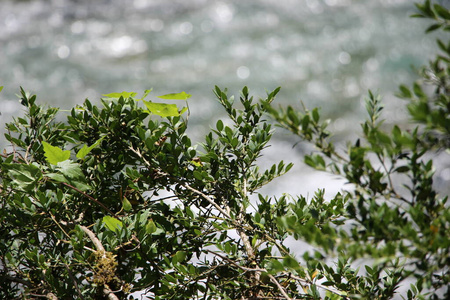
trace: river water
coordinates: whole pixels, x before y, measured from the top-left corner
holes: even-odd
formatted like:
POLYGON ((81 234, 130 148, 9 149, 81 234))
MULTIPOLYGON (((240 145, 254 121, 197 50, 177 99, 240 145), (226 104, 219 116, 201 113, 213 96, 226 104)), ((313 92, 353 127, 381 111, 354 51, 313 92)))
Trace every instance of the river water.
MULTIPOLYGON (((153 95, 184 91, 192 94, 190 124, 193 137, 200 139, 208 127, 224 116, 213 96, 212 90, 215 85, 229 88, 230 93, 238 94, 240 89, 246 84, 256 96, 264 96, 266 91, 282 86, 278 99, 279 103, 297 105, 302 101, 309 107, 321 106, 324 114, 336 120, 330 126, 339 132, 348 132, 359 126, 363 110, 363 100, 368 88, 383 94, 387 107, 386 114, 392 121, 404 118, 404 103, 392 96, 400 83, 409 83, 416 77, 410 66, 419 66, 431 58, 435 48, 433 36, 423 34, 427 21, 408 18, 415 10, 412 0, 234 0, 230 1, 198 0, 185 1, 149 0, 122 1, 118 0, 36 0, 22 1, 2 0, 0 6, 0 85, 5 86, 0 96, 0 125, 22 112, 16 96, 20 86, 37 95, 39 102, 68 109, 86 99, 96 100, 106 93, 126 91, 142 92, 153 87, 153 95)), ((285 132, 276 134, 279 144, 268 154, 270 161, 295 155, 285 132)), ((445 175, 450 178, 450 168, 445 175)))

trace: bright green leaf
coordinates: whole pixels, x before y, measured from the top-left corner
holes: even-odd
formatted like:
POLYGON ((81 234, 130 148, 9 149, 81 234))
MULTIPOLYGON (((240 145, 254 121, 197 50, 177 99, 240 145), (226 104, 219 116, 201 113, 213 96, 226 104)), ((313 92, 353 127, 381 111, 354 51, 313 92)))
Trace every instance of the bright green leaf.
POLYGON ((132 206, 129 200, 125 197, 123 197, 122 202, 122 204, 124 211, 128 212, 131 211, 132 207, 132 206))
POLYGON ((77 152, 76 156, 78 159, 82 159, 90 152, 89 148, 85 143, 82 148, 77 152))
POLYGON ((123 97, 125 99, 132 97, 131 98, 135 97, 137 93, 133 92, 128 92, 124 91, 121 93, 113 93, 105 94, 101 95, 107 97, 102 99, 107 100, 113 100, 118 99, 121 97, 123 97))
POLYGON ((184 114, 188 109, 188 107, 184 107, 180 110, 179 115, 180 115, 184 114))
POLYGON ((183 262, 185 259, 187 255, 185 251, 177 251, 174 256, 173 258, 173 262, 176 263, 183 262))
POLYGON ((174 104, 155 103, 153 102, 143 100, 144 103, 148 109, 152 114, 154 114, 158 115, 162 117, 170 117, 179 116, 180 112, 178 111, 178 107, 174 104))
POLYGON ((53 146, 48 143, 44 141, 42 142, 44 149, 44 154, 47 160, 50 164, 56 165, 60 162, 67 160, 70 158, 70 151, 68 150, 65 151, 57 147, 53 146))
POLYGON ((161 99, 172 100, 186 100, 190 98, 191 96, 192 95, 185 93, 184 91, 180 93, 173 93, 160 96, 157 97, 161 99))
POLYGON ((152 233, 156 232, 157 228, 157 227, 153 220, 151 218, 147 223, 145 229, 148 234, 152 234, 152 233))
POLYGON ((144 100, 153 89, 147 89, 149 90, 145 90, 143 95, 141 99, 134 99, 137 101, 144 100))
POLYGON ((123 225, 121 221, 117 219, 110 216, 104 216, 102 220, 103 222, 109 230, 114 231, 116 231, 122 228, 123 225))
POLYGON ((95 143, 88 147, 89 146, 85 145, 77 152, 76 156, 78 159, 82 159, 93 149, 99 145, 106 136, 104 136, 96 141, 95 143))

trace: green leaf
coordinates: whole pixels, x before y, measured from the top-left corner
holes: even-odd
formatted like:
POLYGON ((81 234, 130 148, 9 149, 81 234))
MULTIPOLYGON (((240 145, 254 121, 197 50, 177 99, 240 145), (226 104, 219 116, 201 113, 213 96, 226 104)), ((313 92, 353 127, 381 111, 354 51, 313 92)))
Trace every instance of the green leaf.
POLYGON ((68 160, 60 162, 57 163, 57 170, 61 172, 62 174, 68 178, 73 179, 77 179, 84 178, 84 175, 79 164, 68 160))
POLYGON ((156 232, 157 231, 157 227, 153 220, 151 218, 147 223, 145 229, 147 234, 151 234, 156 232))
POLYGON ((107 100, 113 100, 118 99, 121 97, 123 97, 125 99, 132 97, 131 98, 135 97, 137 93, 133 92, 128 92, 124 91, 121 93, 113 93, 105 94, 101 95, 107 97, 102 99, 107 100))
POLYGON ((56 170, 60 173, 49 173, 45 175, 54 180, 72 185, 82 191, 90 190, 88 189, 92 188, 87 184, 86 178, 81 169, 80 165, 69 160, 58 163, 56 170))
POLYGON ((312 111, 312 114, 314 122, 318 123, 320 118, 320 114, 319 113, 318 108, 314 108, 312 111))
POLYGON ((46 173, 48 174, 44 174, 48 177, 59 182, 69 183, 69 180, 63 175, 59 173, 46 173))
POLYGON ((180 116, 180 112, 178 111, 178 107, 174 104, 155 103, 153 102, 143 100, 144 103, 148 109, 152 114, 154 114, 158 115, 162 117, 169 117, 180 116))
POLYGON ((179 115, 181 115, 185 113, 188 109, 188 107, 184 107, 179 111, 179 115))
POLYGON ((165 278, 168 282, 174 283, 177 283, 177 279, 173 276, 169 274, 167 274, 166 273, 165 278))
POLYGON ((48 143, 44 141, 42 142, 44 149, 44 154, 47 160, 50 164, 56 165, 60 162, 67 160, 70 158, 70 151, 68 150, 64 151, 61 149, 57 147, 53 146, 48 143))
POLYGON ((410 168, 411 167, 404 165, 406 166, 401 166, 395 169, 395 172, 402 173, 404 173, 409 172, 410 168))
POLYGON ((124 211, 128 212, 131 211, 132 207, 132 206, 129 200, 125 197, 123 197, 122 202, 122 204, 124 211))
POLYGON ((283 265, 279 260, 275 259, 271 259, 268 264, 267 269, 268 270, 270 274, 275 274, 279 272, 284 270, 284 266, 283 265))
POLYGON ((443 25, 441 24, 434 24, 430 26, 426 29, 426 31, 424 32, 428 33, 434 31, 438 29, 443 25))
POLYGON ((449 20, 450 20, 450 11, 447 9, 438 4, 434 4, 434 8, 438 15, 444 19, 449 20))
POLYGON ((120 230, 123 226, 122 222, 119 220, 110 216, 104 216, 102 220, 103 222, 109 230, 113 231, 117 232, 116 231, 120 230))
POLYGON ((296 270, 300 268, 300 265, 298 261, 292 257, 290 256, 288 256, 283 259, 283 265, 287 268, 293 269, 296 270))
POLYGON ((412 94, 410 90, 405 85, 401 85, 399 86, 401 93, 402 94, 398 95, 404 98, 411 98, 412 96, 412 94))
POLYGON ((76 157, 79 159, 83 159, 87 154, 91 152, 91 150, 98 146, 106 136, 104 136, 96 141, 95 143, 88 147, 86 144, 77 152, 76 157))
POLYGON ((138 99, 134 99, 137 101, 144 100, 153 89, 147 89, 149 90, 145 90, 143 95, 142 98, 138 99))
POLYGON ((182 262, 184 261, 187 255, 185 251, 177 251, 174 256, 173 259, 173 263, 177 263, 182 262))
POLYGON ((0 93, 3 89, 3 86, 0 86, 0 93))
POLYGON ((28 165, 26 164, 15 164, 3 163, 2 166, 4 169, 8 170, 8 174, 15 184, 17 184, 20 188, 24 190, 29 191, 34 188, 35 183, 42 178, 42 173, 39 167, 33 164, 28 165))
POLYGON ((172 93, 160 96, 156 96, 161 99, 172 100, 186 100, 190 98, 191 96, 192 95, 185 93, 184 91, 180 93, 172 93))
POLYGON ((91 147, 88 147, 85 143, 82 148, 77 152, 76 156, 78 159, 82 159, 93 149, 88 149, 91 147))

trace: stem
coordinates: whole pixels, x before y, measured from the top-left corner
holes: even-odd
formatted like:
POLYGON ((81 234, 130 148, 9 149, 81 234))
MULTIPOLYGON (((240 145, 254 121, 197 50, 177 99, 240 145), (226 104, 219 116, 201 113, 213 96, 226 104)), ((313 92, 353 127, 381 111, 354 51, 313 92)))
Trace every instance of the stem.
POLYGON ((232 219, 229 213, 226 211, 216 203, 208 196, 200 191, 196 190, 187 184, 182 185, 187 189, 199 195, 206 200, 218 210, 226 217, 231 220, 232 219))
MULTIPOLYGON (((216 252, 209 250, 207 250, 208 252, 221 258, 227 261, 233 265, 246 272, 252 272, 261 274, 262 272, 267 273, 272 282, 275 284, 280 292, 284 297, 284 299, 291 300, 291 299, 279 282, 276 279, 273 275, 269 274, 267 270, 263 268, 250 268, 242 266, 238 264, 234 261, 216 252)), ((259 296, 258 294, 258 298, 261 298, 259 296)))
POLYGON ((88 198, 90 200, 96 203, 106 210, 109 214, 114 215, 115 215, 112 211, 107 208, 104 204, 100 202, 96 199, 86 193, 75 187, 67 183, 63 182, 62 183, 62 184, 80 193, 84 196, 88 198))
MULTIPOLYGON (((320 288, 335 294, 340 296, 344 296, 339 291, 328 287, 317 283, 315 283, 313 284, 320 288)), ((303 284, 305 284, 310 285, 311 283, 309 281, 289 273, 284 272, 285 275, 289 275, 290 277, 291 278, 296 280, 303 284)))
MULTIPOLYGON (((84 226, 80 226, 80 227, 88 236, 94 244, 97 250, 101 252, 105 255, 105 250, 103 246, 100 241, 91 230, 84 226)), ((107 284, 104 284, 103 293, 109 300, 119 300, 119 299, 111 290, 107 284)))

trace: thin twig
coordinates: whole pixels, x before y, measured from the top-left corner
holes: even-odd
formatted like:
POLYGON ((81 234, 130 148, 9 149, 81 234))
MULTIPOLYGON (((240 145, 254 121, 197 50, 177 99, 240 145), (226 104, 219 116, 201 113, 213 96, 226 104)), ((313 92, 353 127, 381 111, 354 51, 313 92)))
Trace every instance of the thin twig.
POLYGON ((291 299, 287 293, 284 288, 276 279, 273 275, 268 273, 268 275, 271 281, 276 285, 278 289, 281 293, 286 299, 291 300, 291 299))
POLYGON ((72 273, 72 272, 67 264, 64 264, 64 265, 68 272, 69 277, 71 278, 74 284, 75 288, 77 290, 78 296, 81 298, 79 299, 84 299, 84 296, 83 298, 82 293, 72 273))
POLYGON ((19 278, 8 275, 6 275, 5 278, 7 280, 13 281, 19 283, 20 283, 29 287, 33 287, 33 284, 30 282, 26 280, 19 278))
POLYGON ((284 299, 291 300, 291 299, 279 282, 276 279, 273 275, 269 274, 267 270, 263 268, 250 268, 242 266, 238 264, 233 260, 229 259, 229 258, 218 253, 214 251, 208 250, 207 249, 208 252, 217 256, 227 261, 233 265, 237 267, 246 272, 248 272, 263 273, 261 272, 267 273, 272 282, 275 284, 280 292, 284 297, 284 299))
POLYGON ((227 261, 231 264, 246 272, 267 272, 267 270, 262 268, 250 268, 240 265, 233 260, 221 254, 211 250, 206 249, 205 251, 221 258, 227 261))
POLYGON ((84 196, 88 198, 90 200, 96 203, 106 210, 109 214, 114 215, 115 215, 112 211, 107 208, 103 203, 99 202, 99 201, 88 194, 73 186, 67 183, 63 182, 62 183, 62 184, 80 193, 84 196))
MULTIPOLYGON (((290 277, 291 278, 296 280, 303 284, 309 285, 312 284, 310 281, 306 280, 295 275, 290 274, 292 273, 283 272, 284 275, 289 275, 290 277)), ((339 291, 328 287, 320 284, 319 283, 315 283, 313 284, 320 288, 335 294, 341 296, 343 296, 339 291)))
POLYGON ((66 236, 67 237, 70 239, 71 238, 69 234, 67 233, 56 219, 52 213, 50 211, 49 213, 51 217, 51 218, 55 223, 61 230, 66 236))
POLYGON ((232 219, 228 212, 226 211, 216 203, 208 196, 200 191, 197 190, 193 188, 187 184, 182 185, 189 190, 190 190, 199 195, 206 200, 218 210, 225 216, 230 219, 232 219))

